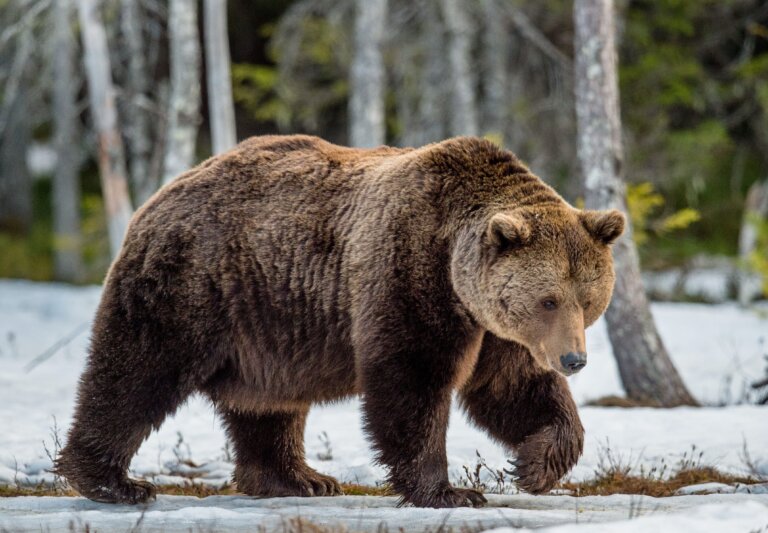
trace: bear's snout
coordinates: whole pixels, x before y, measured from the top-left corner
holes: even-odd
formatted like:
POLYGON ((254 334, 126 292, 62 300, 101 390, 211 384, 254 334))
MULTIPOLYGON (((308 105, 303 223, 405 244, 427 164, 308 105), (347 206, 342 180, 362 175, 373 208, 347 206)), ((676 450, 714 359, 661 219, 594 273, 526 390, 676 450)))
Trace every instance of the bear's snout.
POLYGON ((569 352, 568 354, 559 356, 563 370, 566 375, 571 375, 576 373, 586 366, 587 360, 587 354, 584 352, 569 352))

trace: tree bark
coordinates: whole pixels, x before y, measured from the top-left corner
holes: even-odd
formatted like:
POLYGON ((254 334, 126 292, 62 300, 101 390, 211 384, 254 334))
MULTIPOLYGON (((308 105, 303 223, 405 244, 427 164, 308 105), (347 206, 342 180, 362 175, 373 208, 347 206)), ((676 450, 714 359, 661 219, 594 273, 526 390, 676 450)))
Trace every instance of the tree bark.
POLYGON ((57 0, 54 5, 53 17, 54 33, 54 56, 53 107, 54 139, 57 161, 53 179, 53 192, 52 196, 54 247, 54 274, 56 279, 69 282, 79 281, 82 271, 81 250, 79 161, 78 146, 75 141, 78 137, 77 89, 75 81, 75 45, 72 24, 74 16, 72 0, 57 0))
POLYGON ((471 56, 472 25, 467 12, 467 4, 458 0, 442 0, 443 15, 449 35, 448 52, 450 67, 450 76, 452 83, 452 108, 450 117, 451 135, 478 135, 479 131, 476 104, 475 83, 472 75, 471 56))
MULTIPOLYGON (((612 0, 576 0, 574 5, 576 106, 578 134, 578 153, 584 182, 586 207, 593 209, 617 208, 626 213, 625 185, 621 176, 623 156, 621 134, 614 21, 614 5, 612 0)), ((632 228, 628 225, 626 232, 614 246, 616 281, 613 299, 606 313, 609 335, 624 387, 629 398, 638 402, 662 406, 695 405, 696 401, 688 391, 672 363, 657 331, 642 284, 637 251, 632 239, 632 228)))
POLYGON ((91 114, 96 128, 99 148, 98 162, 107 218, 111 254, 113 258, 118 254, 132 214, 123 144, 119 131, 110 63, 105 30, 99 14, 97 0, 78 0, 78 10, 84 51, 85 67, 88 84, 91 114))
POLYGON ((170 0, 169 25, 171 85, 170 90, 167 135, 163 182, 167 184, 177 176, 191 167, 194 161, 197 132, 200 120, 200 48, 197 21, 197 0, 170 0))
POLYGON ((235 146, 236 142, 236 129, 231 78, 230 56, 227 21, 227 0, 204 0, 205 47, 209 116, 211 125, 212 147, 214 155, 224 152, 235 146))
POLYGON ((357 0, 354 35, 355 51, 350 71, 349 128, 350 145, 358 147, 373 147, 384 144, 386 135, 385 108, 384 66, 381 49, 387 14, 388 0, 357 0))
POLYGON ((141 205, 154 193, 158 186, 158 178, 150 174, 149 163, 152 150, 152 143, 147 105, 149 101, 149 71, 145 60, 146 54, 142 32, 143 17, 139 0, 121 0, 121 31, 126 47, 128 62, 128 72, 123 89, 126 96, 125 130, 128 148, 130 177, 137 205, 141 205))

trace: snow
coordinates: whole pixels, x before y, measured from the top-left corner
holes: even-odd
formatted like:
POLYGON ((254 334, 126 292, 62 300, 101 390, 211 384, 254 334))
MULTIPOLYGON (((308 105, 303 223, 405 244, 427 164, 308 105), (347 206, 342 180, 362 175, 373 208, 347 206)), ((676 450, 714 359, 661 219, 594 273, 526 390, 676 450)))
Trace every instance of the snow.
MULTIPOLYGON (((577 523, 537 529, 539 533, 617 533, 655 533, 659 531, 694 531, 698 533, 745 532, 764 533, 768 528, 768 506, 752 501, 736 504, 714 504, 704 505, 678 512, 649 515, 621 521, 598 524, 593 522, 577 523)), ((491 530, 492 533, 524 533, 532 529, 516 529, 506 527, 491 530)))
POLYGON ((736 489, 734 486, 722 483, 714 482, 707 483, 701 483, 680 488, 676 493, 678 495, 705 494, 713 494, 717 493, 724 494, 734 493, 736 489))
POLYGON ((143 531, 253 531, 257 526, 266 531, 274 531, 296 518, 321 526, 341 526, 353 531, 375 532, 383 522, 389 530, 420 533, 439 527, 502 528, 504 533, 520 531, 511 527, 541 528, 576 523, 544 530, 549 531, 618 531, 683 531, 670 525, 692 525, 697 532, 748 531, 768 524, 768 495, 754 496, 731 494, 703 496, 681 496, 661 499, 622 495, 603 497, 535 496, 521 494, 508 496, 488 495, 488 506, 484 508, 432 509, 398 508, 396 497, 345 496, 330 498, 301 498, 257 499, 240 496, 214 496, 203 499, 162 495, 149 507, 117 506, 96 503, 80 498, 29 497, 0 499, 0 528, 15 532, 30 531, 69 532, 71 523, 82 528, 87 524, 93 530, 129 530, 139 522, 143 531))
MULTIPOLYGON (((710 407, 666 409, 579 408, 586 431, 585 454, 571 474, 572 479, 591 478, 609 449, 611 457, 635 468, 673 468, 703 451, 701 462, 735 473, 745 474, 744 445, 760 470, 768 475, 768 427, 765 407, 745 404, 749 398, 748 383, 764 374, 768 321, 764 309, 744 310, 733 304, 708 305, 660 303, 652 307, 658 326, 675 363, 693 394, 710 407)), ((0 421, 0 483, 51 481, 50 462, 43 447, 54 448, 51 432, 55 420, 63 437, 71 419, 77 381, 84 364, 89 325, 99 298, 100 288, 0 280, 0 421), (61 339, 74 337, 51 355, 48 350, 61 339)), ((146 441, 131 464, 132 473, 163 483, 182 483, 192 469, 199 482, 217 485, 227 482, 232 472, 222 428, 209 403, 195 396, 146 441), (198 468, 183 465, 178 458, 193 460, 198 468)), ((303 516, 327 511, 329 517, 346 516, 333 505, 351 509, 374 520, 386 514, 390 526, 402 523, 417 531, 417 524, 435 525, 442 515, 420 510, 425 522, 406 518, 413 510, 395 509, 393 501, 386 498, 313 500, 283 500, 272 501, 233 497, 198 499, 163 497, 151 509, 159 524, 182 524, 180 512, 192 513, 191 507, 209 513, 206 524, 216 521, 254 523, 250 512, 294 517, 299 505, 303 516)), ((313 408, 306 426, 307 462, 316 469, 345 481, 372 485, 384 479, 384 469, 371 463, 372 452, 361 428, 359 400, 313 408), (325 432, 330 442, 331 460, 319 460, 328 451, 319 436, 325 432)), ((603 321, 586 331, 590 362, 583 372, 569 380, 575 397, 580 404, 607 395, 623 393, 603 321)), ((493 469, 503 468, 510 455, 469 423, 459 410, 453 411, 448 434, 448 456, 451 479, 458 480, 465 465, 474 466, 477 451, 493 469)), ((531 520, 520 525, 537 527, 574 521, 576 506, 589 506, 593 500, 563 496, 537 497, 510 494, 502 507, 533 514, 531 520)), ((75 511, 108 524, 113 509, 80 499, 35 499, 48 525, 75 511)), ((739 502, 735 509, 767 505, 766 494, 743 494, 680 496, 698 504, 739 502)), ((15 524, 40 525, 25 514, 34 507, 27 498, 2 501, 1 518, 12 512, 15 524)), ((614 511, 595 511, 594 521, 626 519, 629 500, 613 497, 597 500, 614 511)), ((480 510, 457 510, 450 517, 490 516, 499 509, 480 510)), ((121 527, 135 518, 136 508, 116 510, 121 527)), ((680 521, 697 518, 682 513, 680 521)))

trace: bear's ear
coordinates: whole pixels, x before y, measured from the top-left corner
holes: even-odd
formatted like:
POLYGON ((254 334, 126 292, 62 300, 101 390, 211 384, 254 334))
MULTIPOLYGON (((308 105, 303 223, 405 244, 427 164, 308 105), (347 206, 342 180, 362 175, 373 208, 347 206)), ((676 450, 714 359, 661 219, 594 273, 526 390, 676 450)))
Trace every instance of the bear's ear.
POLYGON ((521 217, 513 214, 505 213, 497 213, 489 220, 486 237, 489 243, 493 246, 503 248, 517 248, 527 243, 531 236, 530 228, 527 222, 521 217))
POLYGON ((609 245, 614 243, 623 232, 625 227, 625 217, 619 210, 614 209, 606 211, 583 211, 580 216, 582 224, 594 239, 604 244, 609 245))

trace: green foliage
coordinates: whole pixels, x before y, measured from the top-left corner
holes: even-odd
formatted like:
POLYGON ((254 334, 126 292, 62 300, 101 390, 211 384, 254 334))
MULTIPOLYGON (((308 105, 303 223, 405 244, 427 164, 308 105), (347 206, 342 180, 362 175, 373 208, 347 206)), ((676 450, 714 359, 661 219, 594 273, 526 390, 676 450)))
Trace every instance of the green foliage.
POLYGON ((276 91, 278 76, 277 70, 274 66, 240 63, 232 65, 232 78, 234 99, 239 104, 257 120, 265 122, 270 121, 281 124, 287 123, 290 117, 290 113, 284 101, 279 98, 276 91))
POLYGON ((629 186, 627 193, 627 203, 634 234, 634 240, 639 247, 648 243, 650 236, 660 236, 686 228, 700 219, 699 213, 691 208, 683 208, 665 216, 659 216, 655 214, 665 203, 663 196, 655 191, 651 183, 646 182, 629 186))
MULTIPOLYGON (((657 258, 668 253, 682 261, 681 253, 736 253, 743 202, 748 186, 768 174, 768 144, 768 15, 758 9, 760 2, 747 0, 703 0, 695 2, 680 0, 633 0, 627 4, 620 54, 620 78, 622 117, 628 134, 626 175, 631 182, 650 182, 666 201, 665 207, 672 212, 693 208, 701 217, 699 223, 676 233, 674 241, 663 238, 648 240, 645 245, 655 250, 647 255, 657 258)), ((690 212, 668 222, 679 225, 690 221, 690 212)))
POLYGON ((24 278, 39 281, 51 280, 53 273, 53 268, 50 241, 50 228, 42 221, 36 220, 28 235, 20 235, 8 233, 0 233, 0 278, 24 278))
MULTIPOLYGON (((53 234, 50 216, 35 216, 32 228, 25 234, 0 233, 0 278, 23 278, 39 281, 51 281, 54 277, 53 259, 55 246, 67 243, 57 243, 53 234)), ((85 269, 80 280, 85 283, 100 283, 109 264, 109 246, 102 200, 99 194, 90 193, 83 196, 81 207, 82 256, 85 269)), ((35 196, 36 210, 50 214, 50 210, 43 209, 42 205, 49 205, 50 197, 48 190, 38 191, 35 196)))
POLYGON ((100 283, 103 279, 110 262, 110 253, 106 219, 103 202, 100 195, 91 193, 83 196, 81 207, 82 256, 85 269, 82 281, 88 283, 100 283))
POLYGON ((257 120, 275 123, 280 129, 303 130, 321 134, 331 120, 344 119, 348 92, 347 71, 351 55, 349 48, 349 33, 340 27, 340 21, 316 14, 308 13, 297 19, 291 17, 285 25, 267 26, 262 29, 272 36, 268 50, 268 54, 271 64, 258 64, 240 63, 233 66, 233 90, 236 100, 257 120))

